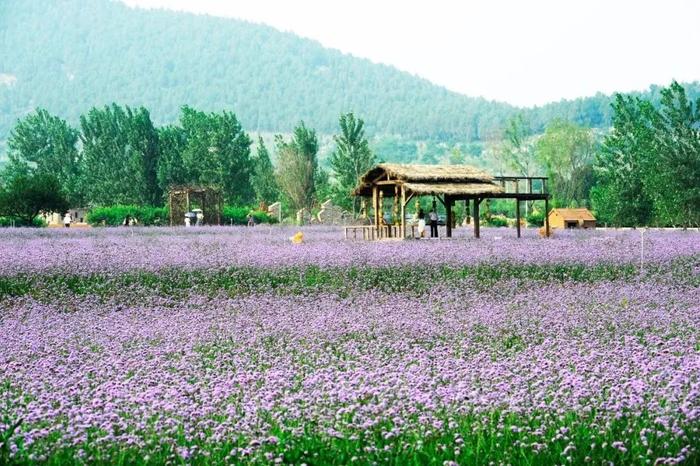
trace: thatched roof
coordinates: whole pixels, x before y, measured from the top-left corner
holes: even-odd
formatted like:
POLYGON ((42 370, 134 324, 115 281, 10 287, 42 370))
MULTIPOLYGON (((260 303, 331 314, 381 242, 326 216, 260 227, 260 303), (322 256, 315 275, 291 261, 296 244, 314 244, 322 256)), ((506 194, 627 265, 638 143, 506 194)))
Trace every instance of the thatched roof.
POLYGON ((393 179, 398 179, 404 181, 413 181, 417 182, 422 181, 452 182, 475 181, 492 181, 493 177, 489 174, 472 166, 466 165, 434 165, 380 163, 368 171, 361 179, 361 183, 370 183, 377 178, 385 174, 389 176, 393 179))
MULTIPOLYGON (((501 187, 493 182, 493 176, 483 171, 468 165, 439 165, 399 164, 381 163, 369 170, 360 180, 360 185, 353 191, 353 195, 370 196, 372 192, 372 185, 378 181, 396 180, 399 184, 403 184, 409 191, 419 195, 443 194, 456 195, 471 195, 499 193, 503 192, 501 187)), ((384 185, 380 188, 384 191, 386 195, 393 195, 393 187, 384 185)))
POLYGON ((499 186, 491 183, 404 183, 404 185, 409 191, 419 195, 470 195, 489 194, 502 193, 503 189, 499 186))
POLYGON ((551 210, 549 215, 559 215, 566 221, 576 221, 580 220, 587 221, 595 221, 596 219, 588 209, 584 208, 557 208, 551 210))

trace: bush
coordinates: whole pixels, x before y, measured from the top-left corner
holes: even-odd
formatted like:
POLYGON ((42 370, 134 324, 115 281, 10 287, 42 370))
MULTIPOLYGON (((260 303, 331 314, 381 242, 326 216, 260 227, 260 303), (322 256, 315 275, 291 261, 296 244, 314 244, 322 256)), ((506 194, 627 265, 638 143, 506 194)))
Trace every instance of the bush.
POLYGON ((222 213, 222 224, 227 225, 231 224, 238 225, 247 225, 248 219, 247 220, 248 215, 251 211, 256 224, 265 223, 276 223, 277 219, 273 218, 264 211, 256 210, 252 210, 251 208, 242 206, 224 206, 222 213))
POLYGON ((544 213, 538 210, 534 210, 534 211, 527 215, 526 220, 527 218, 527 223, 532 226, 543 226, 544 222, 544 213))
POLYGON ((504 227, 508 226, 508 221, 506 217, 498 215, 494 216, 492 216, 488 219, 487 223, 489 226, 496 227, 504 227))
POLYGON ((88 213, 87 218, 88 223, 94 226, 106 225, 107 226, 122 226, 127 215, 136 219, 139 225, 151 226, 156 225, 169 225, 169 215, 167 207, 135 206, 118 205, 114 206, 94 208, 88 213))
POLYGON ((25 220, 15 217, 0 217, 0 227, 10 227, 14 226, 17 227, 22 226, 43 227, 47 226, 45 221, 40 217, 35 217, 33 220, 31 225, 27 225, 25 220))

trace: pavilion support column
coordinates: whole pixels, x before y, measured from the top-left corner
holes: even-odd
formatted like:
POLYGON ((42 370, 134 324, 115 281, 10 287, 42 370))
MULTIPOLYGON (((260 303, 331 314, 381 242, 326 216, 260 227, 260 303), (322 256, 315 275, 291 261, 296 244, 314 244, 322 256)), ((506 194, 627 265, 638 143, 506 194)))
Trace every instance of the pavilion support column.
POLYGON ((449 195, 445 195, 446 219, 446 237, 451 239, 452 235, 452 199, 449 195))
POLYGON ((545 197, 545 237, 549 238, 550 234, 550 225, 548 216, 549 212, 549 208, 548 197, 545 197))
POLYGON ((470 208, 471 208, 469 199, 467 199, 463 202, 465 202, 466 224, 470 224, 471 222, 471 215, 470 208))
POLYGON ((474 235, 475 238, 480 238, 480 234, 479 213, 479 205, 482 200, 478 197, 474 199, 473 206, 473 213, 474 235))
POLYGON ((378 236, 380 226, 379 223, 379 207, 378 188, 375 184, 372 188, 373 215, 374 221, 374 226, 378 236))
POLYGON ((521 210, 520 205, 521 203, 519 198, 516 198, 516 222, 517 238, 521 238, 521 223, 520 225, 521 217, 521 210))
POLYGON ((400 236, 402 239, 406 239, 406 215, 405 211, 406 203, 406 197, 405 188, 402 184, 400 189, 401 201, 401 206, 400 213, 401 217, 400 222, 400 230, 401 228, 400 236))

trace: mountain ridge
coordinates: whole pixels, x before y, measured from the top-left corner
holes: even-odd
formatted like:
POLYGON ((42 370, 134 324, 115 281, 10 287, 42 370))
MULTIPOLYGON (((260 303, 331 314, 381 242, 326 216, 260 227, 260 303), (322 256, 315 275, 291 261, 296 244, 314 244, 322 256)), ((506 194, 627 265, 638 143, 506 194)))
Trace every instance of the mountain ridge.
MULTIPOLYGON (((116 103, 149 108, 156 124, 176 122, 181 105, 189 105, 208 111, 233 110, 247 130, 258 132, 288 132, 300 119, 326 135, 336 132, 338 114, 352 110, 366 121, 369 135, 394 135, 410 139, 445 141, 479 141, 494 137, 509 117, 522 111, 531 122, 533 132, 540 132, 551 118, 562 117, 590 127, 608 127, 610 119, 610 96, 602 94, 529 108, 522 108, 481 97, 470 97, 447 89, 417 75, 383 64, 325 47, 317 41, 259 23, 210 15, 131 7, 118 1, 92 0, 0 1, 0 140, 6 138, 17 118, 40 106, 76 124, 79 116, 93 107, 116 103)), ((698 82, 687 85, 691 98, 700 94, 698 82)), ((654 85, 646 94, 655 95, 654 85)))

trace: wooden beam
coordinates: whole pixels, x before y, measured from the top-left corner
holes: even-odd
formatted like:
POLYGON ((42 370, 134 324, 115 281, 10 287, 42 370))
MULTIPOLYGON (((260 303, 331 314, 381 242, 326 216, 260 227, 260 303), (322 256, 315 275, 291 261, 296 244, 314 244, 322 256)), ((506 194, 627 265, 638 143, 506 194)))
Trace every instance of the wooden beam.
POLYGON ((521 238, 521 227, 520 222, 521 218, 520 201, 519 199, 516 199, 516 220, 517 238, 521 238))
MULTIPOLYGON (((415 193, 411 192, 409 196, 404 200, 404 205, 407 205, 415 195, 415 193)), ((405 189, 402 184, 402 189, 406 190, 405 189)))
POLYGON ((443 205, 446 209, 447 208, 446 205, 445 201, 441 198, 439 197, 441 196, 435 196, 443 205))
POLYGON ((479 214, 479 205, 481 201, 481 199, 477 197, 474 201, 473 206, 473 215, 474 233, 474 237, 479 239, 480 235, 479 214))
POLYGON ((375 183, 373 184, 378 185, 400 185, 404 184, 400 181, 398 180, 385 180, 383 181, 378 181, 375 183))
POLYGON ((446 236, 451 239, 452 236, 452 199, 447 195, 445 195, 446 215, 446 236))

